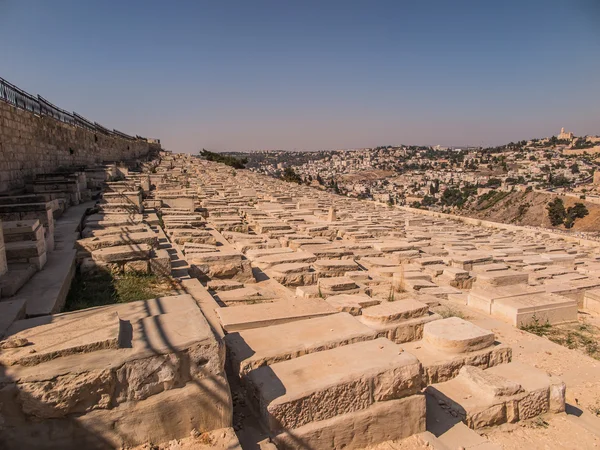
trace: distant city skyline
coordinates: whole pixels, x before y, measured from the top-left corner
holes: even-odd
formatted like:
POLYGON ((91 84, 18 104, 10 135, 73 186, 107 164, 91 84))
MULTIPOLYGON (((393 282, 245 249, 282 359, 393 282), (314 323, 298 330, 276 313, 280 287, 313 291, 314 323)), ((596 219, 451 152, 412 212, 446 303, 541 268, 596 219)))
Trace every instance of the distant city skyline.
POLYGON ((3 19, 0 36, 3 59, 0 75, 20 87, 111 128, 160 139, 166 149, 194 153, 205 147, 213 151, 284 150, 328 150, 392 145, 493 146, 519 140, 557 135, 562 127, 576 135, 600 134, 600 15, 600 2, 589 0, 538 0, 487 2, 474 0, 374 1, 280 2, 268 1, 191 2, 128 1, 80 2, 73 0, 0 0, 3 19))

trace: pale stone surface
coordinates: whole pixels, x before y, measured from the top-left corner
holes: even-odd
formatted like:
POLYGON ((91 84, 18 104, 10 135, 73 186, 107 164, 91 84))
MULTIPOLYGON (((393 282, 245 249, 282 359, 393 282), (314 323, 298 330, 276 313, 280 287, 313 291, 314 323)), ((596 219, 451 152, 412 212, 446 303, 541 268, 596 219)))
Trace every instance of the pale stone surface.
POLYGON ((11 329, 14 337, 26 337, 33 344, 2 351, 2 355, 17 354, 13 365, 7 366, 0 381, 5 387, 0 409, 4 421, 3 435, 9 448, 17 448, 16 443, 30 442, 29 433, 48 436, 48 448, 73 448, 69 440, 80 445, 86 438, 85 429, 74 429, 69 425, 77 415, 77 422, 86 425, 91 439, 106 439, 114 445, 138 445, 150 439, 157 440, 186 436, 194 427, 202 431, 231 425, 231 400, 227 383, 224 377, 224 348, 216 339, 193 299, 188 295, 182 295, 25 320, 16 322, 11 329), (36 353, 26 353, 39 358, 36 365, 29 365, 17 353, 37 347, 36 353), (38 422, 33 419, 52 419, 57 422, 38 422), (114 321, 121 325, 114 329, 114 321))
POLYGON ((347 313, 338 313, 332 315, 287 323, 263 328, 245 330, 227 335, 225 339, 230 355, 234 369, 238 372, 243 373, 255 368, 307 354, 341 346, 356 342, 375 339, 376 333, 347 313))
POLYGON ((383 302, 377 306, 373 306, 363 309, 362 314, 363 323, 369 323, 384 324, 391 323, 422 316, 428 313, 429 306, 416 300, 408 299, 389 302, 383 302))
POLYGON ((455 317, 448 318, 427 324, 424 329, 423 338, 424 343, 433 347, 439 349, 452 353, 464 353, 483 349, 493 345, 495 338, 494 333, 483 329, 465 320, 455 317))
POLYGON ((529 419, 550 411, 557 412, 564 411, 564 383, 547 375, 539 370, 521 363, 515 362, 484 370, 468 366, 461 368, 458 376, 452 380, 428 387, 427 392, 459 416, 470 427, 474 429, 529 419))
POLYGON ((0 357, 0 361, 6 364, 35 365, 66 355, 91 352, 102 349, 115 349, 119 347, 119 338, 121 326, 117 312, 111 313, 99 313, 84 319, 75 319, 54 324, 52 323, 28 329, 11 336, 11 338, 19 338, 29 342, 26 346, 10 351, 4 351, 0 357))
POLYGON ((362 309, 380 304, 382 300, 372 298, 365 294, 341 294, 339 295, 335 295, 327 296, 326 301, 329 304, 337 310, 341 312, 346 312, 356 316, 361 314, 362 309))
POLYGON ((374 444, 391 440, 403 439, 425 430, 425 398, 421 394, 400 399, 375 403, 366 409, 348 413, 325 420, 308 424, 290 431, 275 436, 274 440, 279 450, 292 450, 300 447, 321 450, 326 450, 338 447, 350 450, 361 449, 374 444))
POLYGON ((285 361, 256 369, 248 375, 253 390, 259 398, 262 416, 272 431, 290 428, 296 428, 316 421, 328 419, 339 415, 340 411, 350 412, 366 409, 375 402, 401 398, 419 392, 421 381, 418 361, 413 355, 399 351, 399 347, 386 339, 377 339, 310 354, 289 361, 285 361), (313 375, 307 376, 309 367, 313 375))
POLYGON ((302 301, 292 300, 284 300, 277 302, 257 305, 239 306, 232 308, 218 308, 217 313, 224 329, 230 333, 255 328, 260 328, 299 320, 303 320, 336 313, 336 309, 332 307, 327 303, 321 300, 303 299, 302 301))
POLYGON ((146 244, 131 244, 129 245, 123 245, 101 248, 92 252, 92 258, 101 262, 108 263, 115 263, 138 260, 146 260, 150 258, 152 248, 146 244))

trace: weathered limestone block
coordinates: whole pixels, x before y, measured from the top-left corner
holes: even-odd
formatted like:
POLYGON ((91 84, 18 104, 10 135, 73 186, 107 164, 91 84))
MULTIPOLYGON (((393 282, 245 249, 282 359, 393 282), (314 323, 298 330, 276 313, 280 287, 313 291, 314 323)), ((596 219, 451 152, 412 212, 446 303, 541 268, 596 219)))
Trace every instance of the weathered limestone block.
POLYGON ((19 384, 18 393, 18 400, 25 415, 39 419, 61 418, 70 414, 79 413, 86 413, 96 409, 105 409, 110 407, 112 394, 116 384, 114 374, 108 370, 96 370, 81 374, 68 374, 60 376, 54 379, 36 382, 27 382, 19 384))
POLYGON ((150 271, 155 274, 161 276, 170 276, 172 267, 171 264, 171 257, 166 249, 154 250, 155 255, 148 260, 149 266, 150 271))
POLYGON ((314 262, 313 266, 319 277, 338 277, 343 276, 346 272, 358 270, 359 267, 358 264, 351 260, 337 259, 319 259, 314 262))
POLYGON ((219 279, 234 279, 240 281, 254 281, 250 262, 244 258, 243 254, 232 251, 220 251, 218 252, 194 253, 187 259, 191 266, 189 275, 204 279, 210 279, 214 278, 219 279))
POLYGON ((92 251, 92 259, 104 263, 117 263, 141 260, 148 260, 152 253, 152 248, 149 244, 141 244, 119 245, 115 246, 100 248, 96 250, 92 251))
POLYGON ((302 286, 314 284, 317 279, 317 274, 311 271, 311 266, 307 263, 284 263, 272 266, 264 272, 270 277, 285 286, 302 286))
POLYGON ((44 239, 44 230, 37 218, 32 220, 12 221, 3 221, 1 224, 4 237, 4 242, 31 241, 38 241, 44 239))
POLYGON ((123 226, 133 226, 141 224, 144 218, 142 214, 93 214, 84 218, 84 224, 86 228, 94 229, 101 228, 123 226))
POLYGON ((462 353, 479 350, 490 346, 494 343, 495 337, 494 333, 483 329, 465 320, 455 317, 451 317, 446 319, 427 324, 424 329, 423 342, 433 347, 444 350, 449 353, 462 353))
POLYGON ((149 227, 145 224, 138 224, 140 225, 122 226, 109 226, 102 228, 93 228, 87 227, 83 229, 82 234, 82 238, 99 237, 110 235, 119 235, 135 233, 146 232, 151 231, 149 227))
POLYGON ((485 286, 502 286, 522 284, 527 284, 529 277, 529 273, 525 272, 520 272, 512 270, 505 270, 501 271, 492 271, 478 274, 475 284, 477 286, 481 286, 485 289, 485 286))
POLYGON ((231 426, 231 400, 224 372, 225 347, 216 338, 192 297, 187 294, 70 313, 15 322, 9 331, 10 339, 2 343, 1 361, 5 369, 0 379, 0 414, 3 419, 3 431, 0 441, 4 448, 29 448, 31 432, 46 438, 34 448, 70 448, 88 441, 84 431, 91 431, 99 440, 92 439, 89 448, 112 448, 116 445, 141 445, 152 436, 158 443, 185 436, 195 427, 198 431, 231 426), (85 425, 85 429, 71 426, 74 420, 85 425))
POLYGON ((279 434, 273 439, 279 450, 296 450, 299 443, 308 448, 319 450, 328 450, 334 448, 343 448, 349 450, 362 449, 383 442, 403 439, 415 434, 424 432, 426 427, 425 412, 425 398, 422 394, 399 399, 376 403, 365 409, 336 416, 330 419, 310 423, 290 431, 279 434))
POLYGON ((341 294, 337 295, 327 296, 326 302, 340 312, 347 312, 354 316, 360 315, 363 308, 367 308, 381 303, 381 299, 372 298, 365 294, 341 294))
POLYGON ((422 362, 424 381, 427 384, 437 383, 449 380, 457 376, 462 366, 469 365, 483 368, 483 369, 510 362, 512 357, 512 352, 509 346, 496 343, 494 334, 461 319, 453 317, 447 319, 437 320, 427 323, 424 327, 422 340, 403 344, 403 349, 412 353, 422 362))
POLYGON ((158 245, 158 238, 156 234, 152 232, 142 232, 140 233, 134 233, 123 235, 110 235, 99 237, 92 237, 83 239, 79 239, 76 243, 78 250, 90 253, 101 248, 119 246, 133 246, 142 244, 146 244, 155 249, 158 245))
POLYGON ((332 277, 330 278, 320 278, 317 283, 319 289, 325 294, 331 295, 337 293, 353 293, 351 291, 356 290, 356 293, 358 293, 359 286, 351 279, 347 277, 332 277))
POLYGON ((118 388, 115 393, 115 401, 119 403, 132 400, 143 400, 158 393, 174 388, 183 386, 187 380, 182 377, 181 365, 184 363, 179 355, 173 354, 169 354, 128 362, 118 369, 115 374, 118 384, 118 388))
POLYGON ((592 290, 585 291, 584 298, 584 308, 596 313, 600 313, 600 289, 596 289, 592 290))
POLYGON ((469 427, 475 429, 528 419, 550 412, 563 412, 565 407, 565 387, 564 383, 540 370, 521 363, 514 362, 483 370, 469 366, 462 367, 457 377, 452 380, 427 387, 427 392, 464 421, 469 427))
POLYGON ((276 325, 328 315, 338 312, 327 303, 320 300, 305 299, 299 300, 295 300, 282 301, 252 305, 235 306, 235 308, 223 307, 216 310, 223 329, 229 333, 250 329, 276 325))
POLYGON ((378 305, 364 308, 358 318, 358 320, 377 331, 379 337, 385 337, 396 343, 401 343, 414 341, 422 339, 425 324, 440 319, 440 315, 429 313, 429 305, 410 299, 405 300, 383 301, 378 305))
POLYGON ((307 264, 315 262, 317 258, 314 254, 306 252, 291 252, 289 253, 281 253, 262 256, 254 259, 253 262, 255 266, 265 270, 277 265, 295 263, 302 263, 307 264))
POLYGON ((298 357, 310 353, 338 347, 352 343, 374 339, 376 333, 345 312, 310 319, 280 324, 262 328, 250 329, 228 334, 225 339, 234 371, 242 375, 255 368, 298 357))
POLYGON ((170 238, 173 242, 180 245, 184 245, 186 243, 196 243, 200 244, 213 245, 213 246, 217 244, 217 240, 213 234, 209 231, 200 229, 181 230, 177 229, 172 232, 170 238))
POLYGON ((119 347, 119 337, 122 325, 116 312, 100 312, 84 320, 62 320, 60 326, 50 323, 27 329, 18 333, 18 338, 24 340, 25 345, 4 351, 0 357, 0 361, 5 364, 12 365, 32 366, 58 358, 69 355, 87 353, 103 349, 115 349, 119 347))
POLYGON ((415 394, 419 391, 421 382, 420 367, 418 360, 411 354, 399 351, 398 347, 387 339, 379 339, 372 341, 366 341, 306 355, 298 358, 258 368, 248 374, 248 381, 260 405, 261 415, 271 432, 300 427, 309 423, 329 419, 342 414, 366 409, 374 403, 397 399, 415 394), (309 368, 315 374, 309 380, 302 374, 309 368))

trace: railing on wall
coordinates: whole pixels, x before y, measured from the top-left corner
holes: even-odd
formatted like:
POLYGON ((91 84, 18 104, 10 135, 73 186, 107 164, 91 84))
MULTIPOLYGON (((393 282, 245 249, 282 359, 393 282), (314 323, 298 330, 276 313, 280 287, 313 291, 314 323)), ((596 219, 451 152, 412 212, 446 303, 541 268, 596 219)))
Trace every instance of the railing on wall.
POLYGON ((130 136, 117 130, 109 130, 96 122, 92 122, 75 112, 71 113, 53 104, 39 95, 37 97, 32 95, 12 84, 0 77, 0 101, 3 101, 21 109, 32 112, 37 115, 50 117, 61 122, 87 129, 87 130, 121 138, 129 140, 147 140, 139 136, 130 136))

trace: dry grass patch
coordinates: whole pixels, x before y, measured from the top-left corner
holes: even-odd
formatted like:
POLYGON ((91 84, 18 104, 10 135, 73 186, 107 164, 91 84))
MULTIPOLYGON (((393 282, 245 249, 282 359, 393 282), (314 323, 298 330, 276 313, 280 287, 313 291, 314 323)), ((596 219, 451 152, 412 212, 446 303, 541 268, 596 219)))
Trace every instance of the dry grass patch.
POLYGON ((93 275, 87 274, 83 275, 78 272, 73 281, 66 300, 65 311, 72 311, 118 303, 124 303, 177 294, 179 286, 176 280, 169 277, 160 277, 154 274, 134 272, 126 273, 114 273, 103 271, 93 275))
POLYGON ((520 329, 539 336, 548 338, 551 341, 567 348, 578 350, 595 359, 600 360, 600 328, 585 322, 585 320, 581 320, 577 323, 554 325, 547 323, 541 323, 536 319, 529 325, 520 329))

